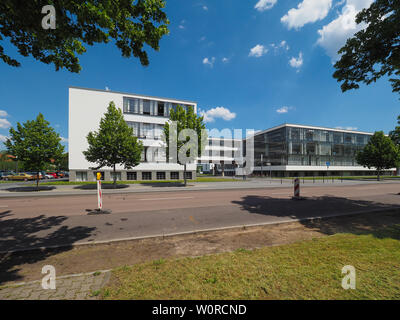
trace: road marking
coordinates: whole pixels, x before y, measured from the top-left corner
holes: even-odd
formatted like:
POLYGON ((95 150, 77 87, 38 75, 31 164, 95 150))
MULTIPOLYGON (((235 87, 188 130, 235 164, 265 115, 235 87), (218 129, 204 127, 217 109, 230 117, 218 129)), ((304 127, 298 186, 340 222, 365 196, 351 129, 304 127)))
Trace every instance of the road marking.
POLYGON ((6 205, 2 205, 1 207, 0 205, 0 208, 8 208, 10 206, 6 205))
POLYGON ((175 198, 147 198, 139 199, 137 200, 144 201, 149 201, 166 200, 173 200, 188 199, 192 199, 195 197, 177 197, 175 198))

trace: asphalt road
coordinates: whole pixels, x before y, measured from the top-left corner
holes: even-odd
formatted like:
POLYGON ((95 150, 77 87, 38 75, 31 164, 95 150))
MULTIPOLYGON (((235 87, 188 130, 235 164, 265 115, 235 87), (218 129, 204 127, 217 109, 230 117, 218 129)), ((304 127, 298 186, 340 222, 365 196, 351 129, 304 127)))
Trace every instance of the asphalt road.
POLYGON ((104 208, 113 210, 111 215, 88 215, 86 210, 96 208, 97 200, 95 195, 72 196, 32 197, 4 198, 0 199, 0 251, 6 251, 78 243, 88 243, 126 238, 173 234, 219 228, 290 221, 313 217, 318 217, 387 209, 400 209, 400 184, 376 184, 371 183, 356 185, 302 186, 302 194, 308 200, 298 201, 291 199, 293 191, 292 186, 275 188, 187 191, 108 194, 104 196, 104 208))

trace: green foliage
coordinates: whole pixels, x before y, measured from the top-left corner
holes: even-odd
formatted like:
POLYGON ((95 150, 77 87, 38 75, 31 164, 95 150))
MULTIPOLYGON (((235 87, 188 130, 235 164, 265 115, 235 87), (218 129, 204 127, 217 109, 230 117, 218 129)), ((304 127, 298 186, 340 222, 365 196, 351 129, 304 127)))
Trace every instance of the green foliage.
POLYGON ((357 162, 361 165, 365 166, 369 168, 376 168, 378 172, 378 181, 381 172, 385 169, 389 169, 395 167, 399 164, 400 158, 400 153, 399 149, 393 142, 389 137, 385 136, 382 130, 374 133, 370 140, 363 150, 357 153, 356 158, 357 162))
POLYGON ((180 160, 178 155, 181 150, 187 149, 186 153, 187 157, 186 161, 193 162, 195 159, 190 158, 190 149, 194 150, 195 145, 191 143, 189 137, 182 141, 179 141, 178 137, 181 132, 186 129, 190 129, 194 130, 197 136, 197 156, 201 156, 205 147, 207 140, 207 135, 205 129, 205 125, 203 121, 203 116, 199 117, 194 111, 193 107, 189 106, 186 111, 182 106, 178 105, 175 110, 173 109, 170 110, 170 121, 165 124, 163 131, 163 138, 166 145, 167 162, 170 162, 171 158, 175 158, 179 164, 184 165, 184 180, 186 185, 186 166, 188 162, 183 162, 180 160), (173 143, 176 147, 177 155, 170 154, 170 143, 173 143), (170 130, 173 128, 172 121, 176 123, 176 134, 170 134, 170 130))
POLYGON ((51 162, 51 159, 59 159, 62 155, 64 148, 60 143, 61 139, 58 133, 56 133, 52 127, 50 127, 49 122, 45 120, 43 115, 40 112, 36 119, 37 120, 29 120, 23 124, 17 123, 17 129, 11 128, 9 132, 10 137, 6 140, 5 145, 9 154, 17 157, 18 161, 23 161, 24 169, 28 171, 38 172, 44 170, 46 166, 51 162))
POLYGON ((55 159, 55 163, 54 163, 56 170, 61 171, 68 171, 69 169, 69 157, 68 153, 64 153, 57 159, 55 159))
POLYGON ((400 117, 399 115, 397 119, 398 125, 399 126, 396 126, 394 130, 389 133, 389 136, 396 145, 400 147, 400 117))
MULTIPOLYGON (((121 110, 116 108, 114 102, 110 102, 106 113, 100 122, 99 131, 95 132, 89 132, 87 139, 89 146, 88 150, 83 152, 86 159, 90 162, 98 164, 99 165, 93 169, 98 169, 104 167, 113 167, 115 172, 115 167, 117 164, 124 165, 125 169, 129 169, 139 164, 143 147, 141 142, 134 135, 133 129, 129 127, 125 121, 121 110)), ((116 177, 114 173, 114 184, 116 177)))
POLYGON ((400 63, 400 2, 397 0, 375 0, 368 9, 364 9, 357 15, 356 20, 357 24, 364 23, 367 27, 355 34, 352 38, 348 39, 345 46, 339 50, 338 54, 342 54, 341 58, 334 66, 336 70, 332 76, 339 82, 343 81, 341 88, 343 92, 352 89, 358 89, 360 81, 368 85, 385 75, 393 77, 390 80, 393 88, 393 92, 400 92, 400 63))
MULTIPOLYGON (((132 56, 140 59, 141 64, 145 66, 149 64, 148 56, 143 45, 147 45, 155 50, 159 51, 159 42, 162 37, 170 32, 167 27, 169 22, 164 11, 165 0, 96 0, 82 1, 64 0, 60 1, 48 0, 1 0, 0 5, 0 41, 8 38, 13 45, 17 47, 19 53, 24 56, 30 56, 46 64, 54 64, 56 70, 65 68, 71 72, 78 73, 81 69, 77 55, 83 54, 86 50, 85 44, 91 46, 97 43, 107 43, 111 41, 120 49, 122 56, 128 58, 132 56), (56 12, 56 29, 44 30, 41 25, 42 19, 46 16, 40 12, 45 5, 54 5, 56 12)), ((21 66, 19 62, 4 52, 4 48, 0 45, 0 58, 7 64, 13 66, 21 66)))

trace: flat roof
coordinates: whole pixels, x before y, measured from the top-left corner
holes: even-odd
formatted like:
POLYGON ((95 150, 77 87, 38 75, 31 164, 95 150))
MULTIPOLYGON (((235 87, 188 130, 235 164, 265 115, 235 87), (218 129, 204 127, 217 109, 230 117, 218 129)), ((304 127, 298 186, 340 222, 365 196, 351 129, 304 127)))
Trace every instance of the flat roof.
POLYGON ((257 136, 257 135, 265 133, 282 128, 283 127, 289 127, 304 128, 309 129, 324 130, 329 131, 342 132, 360 134, 372 135, 374 134, 370 132, 366 132, 351 130, 341 129, 316 126, 303 125, 297 124, 290 124, 286 123, 261 131, 257 132, 252 136, 257 136))
POLYGON ((132 93, 123 92, 110 90, 95 89, 82 87, 76 86, 69 86, 69 88, 73 89, 77 89, 90 91, 94 91, 107 93, 111 93, 127 95, 153 99, 158 100, 164 100, 171 101, 188 103, 197 105, 197 102, 187 100, 170 98, 166 98, 154 96, 145 95, 132 93))

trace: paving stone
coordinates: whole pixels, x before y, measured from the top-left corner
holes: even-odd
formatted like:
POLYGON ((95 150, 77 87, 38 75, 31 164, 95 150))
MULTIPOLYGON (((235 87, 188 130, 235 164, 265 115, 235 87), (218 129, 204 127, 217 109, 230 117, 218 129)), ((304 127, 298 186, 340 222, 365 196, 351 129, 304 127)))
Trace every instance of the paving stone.
POLYGON ((76 299, 79 300, 93 300, 98 299, 98 296, 92 296, 93 292, 100 290, 107 282, 110 277, 110 273, 108 272, 93 276, 92 274, 79 276, 77 277, 73 276, 57 280, 55 290, 49 289, 43 289, 40 282, 35 282, 13 287, 7 287, 3 289, 0 289, 0 299, 3 300, 7 299, 10 300, 61 300, 59 299, 68 300, 76 299))

